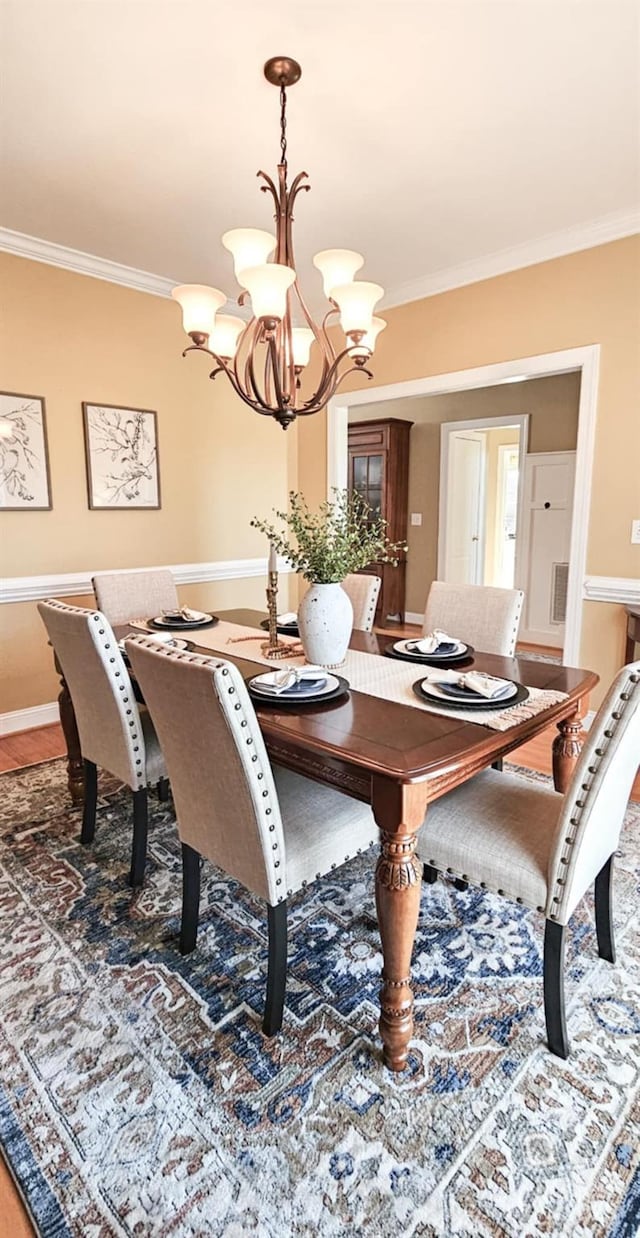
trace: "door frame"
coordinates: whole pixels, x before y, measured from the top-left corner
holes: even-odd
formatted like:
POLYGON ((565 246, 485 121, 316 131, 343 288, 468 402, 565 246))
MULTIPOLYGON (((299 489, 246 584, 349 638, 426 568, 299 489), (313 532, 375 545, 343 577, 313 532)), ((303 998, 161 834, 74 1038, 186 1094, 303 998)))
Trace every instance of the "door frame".
POLYGON ((417 378, 335 396, 327 405, 327 464, 328 498, 332 497, 332 488, 346 489, 347 468, 348 413, 350 408, 416 396, 451 393, 494 385, 507 381, 579 371, 581 376, 576 454, 576 469, 572 520, 566 627, 563 660, 567 665, 579 665, 583 598, 585 594, 587 541, 590 509, 600 356, 600 344, 589 345, 505 361, 459 371, 417 378))
MULTIPOLYGON (((517 427, 519 432, 519 476, 517 514, 517 526, 519 531, 516 542, 514 582, 519 580, 518 544, 521 534, 521 519, 523 512, 523 492, 525 463, 528 448, 529 414, 505 416, 472 419, 463 421, 442 423, 440 427, 440 467, 438 529, 437 578, 443 581, 447 551, 447 519, 449 468, 449 446, 451 434, 458 431, 473 431, 480 432, 485 429, 517 427)), ((485 545, 485 537, 483 529, 482 538, 482 560, 484 565, 485 545)))

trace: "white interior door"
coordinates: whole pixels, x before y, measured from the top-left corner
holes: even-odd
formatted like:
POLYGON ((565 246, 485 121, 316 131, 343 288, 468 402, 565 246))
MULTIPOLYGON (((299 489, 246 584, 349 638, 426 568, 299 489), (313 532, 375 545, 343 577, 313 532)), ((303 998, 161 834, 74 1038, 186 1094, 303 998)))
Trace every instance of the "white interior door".
POLYGON ((504 445, 498 447, 498 489, 496 510, 494 563, 495 567, 493 583, 499 587, 513 588, 515 573, 515 557, 517 533, 519 477, 519 445, 504 445))
POLYGON ((466 430, 449 434, 445 559, 445 580, 452 583, 482 584, 484 565, 484 503, 485 439, 482 433, 466 430))
POLYGON ((564 643, 565 620, 576 452, 531 453, 526 460, 522 530, 518 551, 518 584, 525 592, 525 602, 519 636, 524 641, 562 647, 564 643))

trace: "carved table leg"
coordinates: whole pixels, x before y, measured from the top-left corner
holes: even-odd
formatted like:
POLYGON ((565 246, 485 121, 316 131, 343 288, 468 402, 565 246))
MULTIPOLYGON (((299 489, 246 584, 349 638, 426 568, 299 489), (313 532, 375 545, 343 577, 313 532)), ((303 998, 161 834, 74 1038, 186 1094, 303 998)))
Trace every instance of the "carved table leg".
POLYGON ((74 806, 82 805, 84 801, 84 773, 82 756, 74 709, 67 685, 58 660, 54 653, 54 659, 56 670, 60 677, 61 690, 58 699, 61 724, 67 748, 68 786, 72 802, 74 806))
POLYGON ((381 1011, 379 1024, 385 1065, 393 1071, 401 1071, 406 1066, 408 1047, 413 1031, 413 994, 410 981, 410 965, 418 917, 421 887, 422 866, 415 854, 416 834, 424 818, 426 803, 425 784, 405 786, 374 776, 372 806, 376 820, 382 832, 381 852, 376 869, 376 903, 383 953, 382 989, 380 993, 381 1011))
POLYGON ((564 794, 568 787, 583 746, 586 736, 582 726, 581 716, 578 708, 575 713, 557 724, 559 734, 555 739, 552 746, 553 770, 554 785, 557 792, 564 794))

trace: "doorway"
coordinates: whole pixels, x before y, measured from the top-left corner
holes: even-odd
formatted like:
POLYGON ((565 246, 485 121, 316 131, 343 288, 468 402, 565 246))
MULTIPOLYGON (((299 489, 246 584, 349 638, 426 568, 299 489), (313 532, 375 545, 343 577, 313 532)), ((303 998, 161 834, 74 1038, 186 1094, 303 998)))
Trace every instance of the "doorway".
POLYGON ((503 361, 469 369, 421 377, 377 387, 374 391, 360 391, 341 394, 329 401, 327 421, 327 472, 328 496, 332 495, 332 487, 345 489, 347 476, 347 434, 349 410, 371 404, 474 389, 540 377, 574 372, 580 375, 580 382, 569 566, 567 579, 566 617, 563 659, 567 665, 579 665, 583 592, 585 585, 587 539, 597 405, 600 347, 596 343, 584 346, 503 361))
POLYGON ((508 416, 443 423, 440 429, 440 487, 437 578, 451 582, 514 588, 518 573, 518 538, 521 530, 522 490, 528 441, 528 419, 526 415, 508 416))

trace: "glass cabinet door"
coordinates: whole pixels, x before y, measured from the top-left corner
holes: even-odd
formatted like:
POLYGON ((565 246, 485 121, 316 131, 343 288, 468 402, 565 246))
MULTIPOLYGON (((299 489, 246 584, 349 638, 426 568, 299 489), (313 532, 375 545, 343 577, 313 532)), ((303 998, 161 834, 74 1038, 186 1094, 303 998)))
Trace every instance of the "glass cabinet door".
POLYGON ((354 453, 350 457, 350 485, 369 505, 376 516, 382 515, 382 502, 384 467, 384 454, 354 453))

